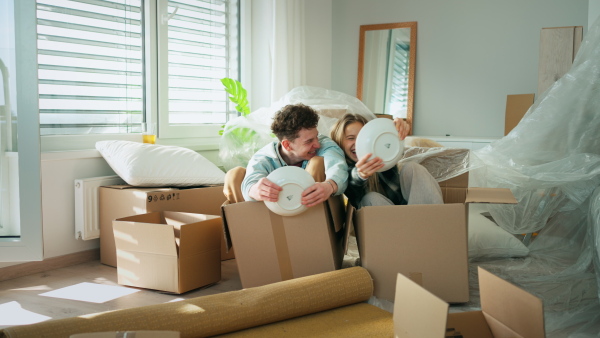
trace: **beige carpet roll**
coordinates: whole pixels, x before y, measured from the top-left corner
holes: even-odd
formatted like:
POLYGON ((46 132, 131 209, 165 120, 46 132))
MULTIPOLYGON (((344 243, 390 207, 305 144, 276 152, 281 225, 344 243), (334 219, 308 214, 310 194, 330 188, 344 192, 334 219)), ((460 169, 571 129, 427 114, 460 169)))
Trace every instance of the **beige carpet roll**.
POLYGON ((280 321, 368 300, 373 291, 373 280, 365 268, 355 267, 281 282, 254 288, 194 298, 188 300, 94 314, 55 320, 29 325, 10 327, 3 330, 4 337, 16 338, 29 337, 64 338, 76 333, 114 331, 157 330, 166 330, 179 331, 182 337, 207 337, 280 321))

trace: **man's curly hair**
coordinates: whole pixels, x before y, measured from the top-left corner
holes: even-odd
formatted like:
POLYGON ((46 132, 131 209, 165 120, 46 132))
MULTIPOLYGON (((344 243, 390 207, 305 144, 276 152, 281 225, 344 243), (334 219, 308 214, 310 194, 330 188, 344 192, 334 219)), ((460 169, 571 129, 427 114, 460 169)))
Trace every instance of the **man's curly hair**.
POLYGON ((294 141, 298 136, 299 131, 302 129, 316 128, 318 124, 319 116, 313 108, 300 103, 301 104, 287 105, 277 112, 274 117, 271 127, 272 132, 276 135, 279 140, 287 139, 290 141, 294 141))

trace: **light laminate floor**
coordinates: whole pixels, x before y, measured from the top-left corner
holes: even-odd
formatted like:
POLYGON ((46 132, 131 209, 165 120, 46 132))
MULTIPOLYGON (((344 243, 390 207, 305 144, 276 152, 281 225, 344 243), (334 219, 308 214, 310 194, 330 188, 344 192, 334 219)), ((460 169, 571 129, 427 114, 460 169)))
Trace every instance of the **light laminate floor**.
POLYGON ((168 302, 224 292, 242 289, 235 259, 222 262, 222 278, 220 282, 204 288, 196 289, 180 295, 169 294, 157 291, 129 287, 118 285, 116 268, 101 264, 99 260, 4 281, 0 283, 0 328, 16 325, 27 324, 53 319, 72 317, 80 315, 168 302))

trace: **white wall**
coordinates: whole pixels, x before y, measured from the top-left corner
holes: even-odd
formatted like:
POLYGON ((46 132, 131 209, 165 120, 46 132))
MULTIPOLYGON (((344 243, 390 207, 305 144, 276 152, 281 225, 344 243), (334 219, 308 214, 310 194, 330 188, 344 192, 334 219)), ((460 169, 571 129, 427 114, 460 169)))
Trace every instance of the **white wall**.
POLYGON ((589 0, 588 19, 588 27, 593 24, 596 20, 600 19, 600 0, 589 0))
POLYGON ((503 136, 506 94, 537 93, 538 57, 540 30, 544 27, 584 25, 584 36, 587 31, 588 11, 588 0, 518 0, 496 1, 464 0, 451 1, 443 0, 333 0, 333 44, 332 89, 354 95, 356 91, 359 29, 360 25, 412 21, 418 21, 418 33, 414 121, 414 135, 432 136, 447 135, 466 137, 499 137, 503 136))

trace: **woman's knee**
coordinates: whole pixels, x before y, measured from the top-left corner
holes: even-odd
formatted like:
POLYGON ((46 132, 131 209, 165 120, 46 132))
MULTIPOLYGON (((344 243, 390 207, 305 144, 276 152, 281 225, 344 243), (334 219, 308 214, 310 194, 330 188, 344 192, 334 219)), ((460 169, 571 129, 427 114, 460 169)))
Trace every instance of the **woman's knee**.
POLYGON ((359 209, 360 207, 373 206, 377 206, 394 205, 394 203, 386 197, 380 193, 376 192, 368 192, 361 200, 359 205, 359 209))

